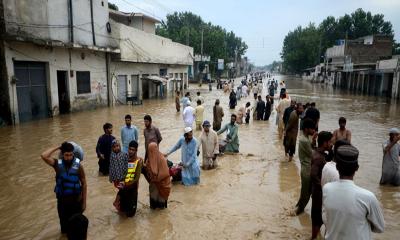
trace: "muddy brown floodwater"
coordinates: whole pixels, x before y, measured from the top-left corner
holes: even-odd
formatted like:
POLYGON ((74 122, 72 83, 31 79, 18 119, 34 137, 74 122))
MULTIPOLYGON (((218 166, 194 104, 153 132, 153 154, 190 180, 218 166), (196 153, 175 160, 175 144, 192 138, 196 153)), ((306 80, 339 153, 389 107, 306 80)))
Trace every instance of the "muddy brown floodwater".
MULTIPOLYGON (((173 185, 167 210, 150 210, 148 199, 148 185, 144 178, 140 179, 138 210, 135 217, 129 219, 117 214, 112 204, 116 191, 106 177, 99 176, 95 148, 98 137, 102 132, 102 123, 111 122, 114 126, 114 135, 120 138, 120 128, 124 123, 124 114, 133 114, 133 122, 143 133, 143 114, 151 114, 155 125, 159 127, 163 137, 160 149, 165 152, 174 144, 182 133, 183 124, 181 115, 176 113, 173 97, 159 100, 147 100, 140 106, 121 106, 71 114, 0 129, 0 157, 2 185, 0 191, 0 239, 65 239, 60 234, 54 190, 54 171, 39 158, 42 151, 65 140, 72 140, 83 146, 85 153, 84 165, 88 183, 88 199, 85 214, 90 220, 88 239, 307 239, 310 235, 310 202, 304 214, 294 218, 289 214, 297 199, 300 190, 299 163, 297 155, 294 162, 285 162, 281 141, 278 137, 273 113, 269 122, 251 121, 250 125, 240 125, 240 155, 226 155, 220 158, 220 166, 217 170, 201 171, 201 185, 186 188, 179 184, 173 185)), ((381 98, 359 96, 327 87, 285 77, 278 77, 286 80, 289 94, 298 101, 315 101, 321 112, 320 130, 334 130, 337 126, 337 119, 341 116, 348 118, 348 128, 352 130, 354 144, 360 151, 360 170, 356 173, 355 182, 375 193, 382 205, 386 222, 385 234, 374 234, 375 239, 396 239, 400 234, 399 220, 400 216, 400 188, 379 186, 382 156, 381 144, 387 137, 387 128, 400 125, 400 105, 381 98)), ((214 89, 211 93, 204 85, 201 91, 205 98, 205 119, 212 120, 212 107, 216 98, 220 99, 225 112, 224 124, 229 121, 228 95, 214 89)), ((175 162, 179 162, 180 150, 169 157, 175 162)), ((240 100, 239 106, 253 100, 249 98, 240 100)), ((190 91, 193 97, 198 87, 192 85, 190 91)), ((144 156, 143 144, 139 148, 139 155, 144 156)), ((195 137, 199 136, 200 132, 195 132, 195 137)), ((141 133, 140 144, 144 140, 141 133)))

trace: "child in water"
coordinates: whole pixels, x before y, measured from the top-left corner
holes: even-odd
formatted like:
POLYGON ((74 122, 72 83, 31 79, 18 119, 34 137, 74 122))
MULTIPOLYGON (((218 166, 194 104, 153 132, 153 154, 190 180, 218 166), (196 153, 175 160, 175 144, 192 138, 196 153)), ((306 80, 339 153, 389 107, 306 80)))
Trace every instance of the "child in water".
POLYGON ((141 174, 141 170, 143 165, 143 159, 137 156, 138 143, 134 140, 129 143, 128 153, 129 157, 128 159, 126 175, 125 175, 122 187, 118 194, 120 198, 120 211, 124 212, 127 217, 132 217, 135 215, 137 208, 138 189, 139 179, 141 174))
MULTIPOLYGON (((109 178, 110 182, 112 182, 116 188, 120 190, 123 188, 124 184, 124 180, 127 172, 128 166, 128 162, 129 158, 128 153, 125 153, 121 151, 121 147, 119 141, 115 140, 113 140, 112 145, 112 152, 110 158, 110 171, 109 178)), ((120 192, 118 192, 118 193, 113 204, 118 211, 120 211, 120 192)))
POLYGON ((250 102, 247 102, 245 106, 246 106, 246 108, 245 113, 246 111, 245 118, 245 123, 248 124, 249 124, 250 116, 251 109, 250 105, 251 106, 250 102))

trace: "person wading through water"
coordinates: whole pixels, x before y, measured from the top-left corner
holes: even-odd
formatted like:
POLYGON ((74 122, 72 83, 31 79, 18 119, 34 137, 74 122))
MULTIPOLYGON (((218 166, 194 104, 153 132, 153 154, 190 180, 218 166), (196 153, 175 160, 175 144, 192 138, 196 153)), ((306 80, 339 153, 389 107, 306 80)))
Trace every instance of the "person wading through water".
POLYGON ((304 212, 304 209, 308 203, 311 195, 311 177, 310 179, 311 166, 312 152, 316 145, 317 134, 315 134, 315 123, 310 119, 306 119, 304 122, 303 134, 300 135, 299 140, 298 151, 301 168, 300 174, 301 180, 301 190, 299 199, 296 205, 296 211, 295 209, 296 216, 304 212))
POLYGON ((87 188, 85 172, 80 163, 80 159, 76 158, 73 153, 74 149, 73 144, 65 142, 59 146, 48 149, 41 154, 41 157, 43 161, 54 169, 56 173, 56 182, 55 191, 57 199, 57 207, 61 229, 61 233, 67 233, 68 229, 67 228, 68 220, 74 215, 83 213, 86 208, 87 188), (62 157, 59 159, 52 158, 52 154, 60 149, 62 157))
POLYGON ((224 112, 221 106, 220 107, 220 103, 219 99, 216 99, 215 104, 213 108, 213 129, 214 131, 218 131, 221 127, 221 123, 224 116, 224 112))

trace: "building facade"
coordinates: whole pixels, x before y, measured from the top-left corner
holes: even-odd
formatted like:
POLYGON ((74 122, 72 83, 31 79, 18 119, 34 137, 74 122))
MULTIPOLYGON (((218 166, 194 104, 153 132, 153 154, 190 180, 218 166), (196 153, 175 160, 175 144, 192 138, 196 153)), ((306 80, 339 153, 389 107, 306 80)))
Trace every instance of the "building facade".
POLYGON ((325 56, 325 62, 318 65, 313 68, 305 69, 303 79, 330 84, 336 87, 364 94, 371 95, 381 96, 398 99, 400 90, 399 56, 392 56, 392 50, 393 40, 391 36, 377 35, 372 35, 352 40, 340 40, 338 45, 327 48, 325 56))
POLYGON ((113 38, 118 39, 120 50, 119 54, 113 54, 111 64, 113 95, 116 96, 119 103, 125 103, 125 93, 131 93, 140 99, 145 99, 164 96, 169 92, 186 89, 188 85, 188 77, 193 64, 193 48, 174 42, 170 39, 159 36, 155 34, 155 25, 160 21, 142 14, 138 15, 134 13, 125 13, 117 11, 110 11, 111 24, 113 31, 113 38))
POLYGON ((155 36, 155 20, 140 13, 136 13, 128 25, 112 20, 115 11, 108 10, 108 1, 78 0, 37 0, 34 5, 30 0, 0 0, 0 58, 5 64, 1 64, 0 93, 0 123, 19 123, 54 116, 58 114, 126 103, 126 94, 136 94, 139 99, 163 95, 170 83, 156 77, 174 75, 184 79, 188 72, 188 67, 193 61, 188 61, 194 49, 175 43, 168 39, 155 36), (148 76, 154 76, 151 80, 141 81, 148 76))

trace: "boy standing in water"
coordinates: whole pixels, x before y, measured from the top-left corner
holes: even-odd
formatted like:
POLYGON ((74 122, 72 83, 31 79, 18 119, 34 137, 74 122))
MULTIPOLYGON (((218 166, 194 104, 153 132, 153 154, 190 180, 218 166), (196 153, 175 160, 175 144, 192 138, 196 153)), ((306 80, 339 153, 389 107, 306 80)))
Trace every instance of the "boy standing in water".
POLYGON ((42 160, 56 171, 56 185, 55 190, 57 198, 57 207, 60 223, 62 233, 67 233, 68 220, 75 214, 80 214, 85 210, 86 206, 87 187, 84 169, 80 164, 80 160, 73 155, 74 148, 72 144, 64 141, 61 146, 51 148, 45 151, 41 155, 42 160), (52 158, 52 154, 60 149, 62 157, 59 159, 52 158))
POLYGON ((119 193, 120 199, 120 210, 125 213, 126 213, 127 217, 132 217, 135 215, 137 207, 138 190, 139 184, 139 180, 143 163, 143 159, 137 156, 138 143, 133 140, 129 144, 128 152, 129 156, 127 171, 123 184, 121 184, 119 193))
POLYGON ((245 123, 248 124, 249 124, 251 110, 251 106, 250 102, 247 102, 246 104, 245 113, 246 111, 245 118, 245 123))

